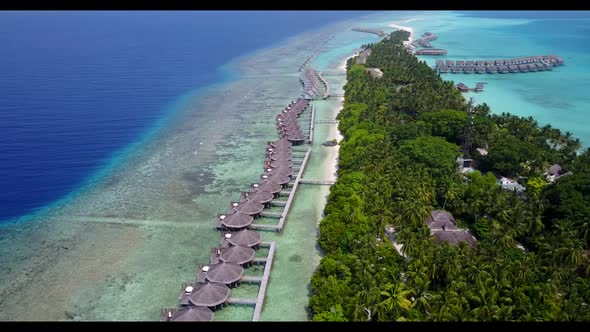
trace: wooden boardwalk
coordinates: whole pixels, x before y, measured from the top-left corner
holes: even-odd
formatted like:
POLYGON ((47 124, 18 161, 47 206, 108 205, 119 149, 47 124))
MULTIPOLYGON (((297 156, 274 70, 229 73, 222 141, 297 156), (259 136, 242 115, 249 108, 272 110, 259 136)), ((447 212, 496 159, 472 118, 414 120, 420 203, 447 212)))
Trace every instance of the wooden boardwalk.
POLYGON ((253 315, 252 321, 258 321, 260 317, 261 311, 262 313, 263 304, 266 292, 268 286, 268 282, 275 252, 275 243, 273 240, 270 244, 269 253, 268 251, 267 261, 264 270, 260 285, 259 292, 257 297, 253 315))
POLYGON ((309 139, 308 143, 310 144, 313 142, 314 128, 315 106, 311 105, 311 115, 310 124, 309 135, 309 139))
POLYGON ((368 33, 375 34, 381 37, 386 36, 386 34, 383 30, 379 29, 365 28, 360 28, 356 27, 351 29, 352 31, 363 32, 368 33))
POLYGON ((313 180, 301 179, 299 183, 304 184, 323 185, 333 185, 337 182, 334 180, 313 180))
POLYGON ((311 152, 311 148, 308 148, 302 163, 302 165, 295 180, 294 184, 286 204, 285 208, 281 217, 279 221, 278 228, 279 226, 279 232, 282 231, 285 222, 292 202, 297 189, 297 187, 300 181, 311 152))
POLYGON ((249 226, 250 229, 255 230, 268 230, 277 232, 279 231, 278 226, 274 225, 260 224, 253 224, 249 226))
POLYGON ((280 219, 283 213, 267 212, 261 212, 260 215, 262 217, 271 218, 280 219))

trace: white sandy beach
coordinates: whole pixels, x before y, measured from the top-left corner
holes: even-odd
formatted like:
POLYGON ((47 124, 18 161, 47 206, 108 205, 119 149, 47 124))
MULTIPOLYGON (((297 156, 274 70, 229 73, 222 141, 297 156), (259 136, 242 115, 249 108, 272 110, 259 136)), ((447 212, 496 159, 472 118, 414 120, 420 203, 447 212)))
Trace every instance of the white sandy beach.
MULTIPOLYGON (((413 28, 409 26, 406 26, 398 24, 395 22, 390 24, 387 26, 397 29, 402 29, 410 32, 410 34, 409 41, 403 43, 406 45, 410 43, 414 40, 414 35, 415 33, 413 28)), ((409 22, 417 20, 418 19, 412 19, 404 21, 404 23, 409 23, 409 22)))
MULTIPOLYGON (((328 159, 329 161, 329 167, 327 167, 324 174, 322 174, 322 178, 332 180, 336 180, 336 174, 338 162, 339 145, 329 149, 328 159)), ((341 133, 338 129, 338 124, 329 124, 329 139, 336 138, 339 143, 343 137, 341 133)), ((344 97, 338 97, 338 104, 333 111, 332 117, 334 120, 342 108, 344 100, 344 97)), ((346 73, 346 62, 352 56, 347 56, 338 67, 338 71, 340 72, 346 73)), ((346 83, 346 78, 342 84, 345 85, 346 83)))

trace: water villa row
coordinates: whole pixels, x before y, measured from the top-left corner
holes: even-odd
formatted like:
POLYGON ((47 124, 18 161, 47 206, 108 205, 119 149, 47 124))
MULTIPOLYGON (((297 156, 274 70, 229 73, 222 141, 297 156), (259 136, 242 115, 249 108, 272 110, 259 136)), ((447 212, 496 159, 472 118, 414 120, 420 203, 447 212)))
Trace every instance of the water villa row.
POLYGON ((301 98, 292 102, 276 116, 276 123, 279 140, 266 143, 263 171, 258 182, 250 185, 249 191, 241 193, 239 201, 230 203, 226 212, 217 215, 214 228, 222 232, 218 246, 211 248, 209 263, 198 265, 195 281, 182 284, 179 296, 179 308, 166 308, 161 310, 160 321, 211 321, 214 317, 214 312, 232 304, 254 306, 252 321, 257 321, 261 313, 275 250, 274 242, 266 243, 262 242, 261 235, 257 230, 267 230, 282 231, 289 209, 311 150, 295 151, 292 146, 300 145, 311 139, 311 134, 314 110, 307 99, 301 98), (258 297, 254 298, 230 298, 231 289, 239 286, 243 283, 253 283, 259 285, 258 297), (300 115, 311 108, 310 130, 306 132, 302 130, 299 121, 303 119, 300 115), (248 268, 254 265, 265 265, 262 276, 247 275, 248 268), (253 222, 257 220, 279 218, 278 225, 253 222), (269 248, 267 257, 257 257, 257 252, 262 247, 269 248), (303 159, 295 154, 305 152, 303 159), (286 201, 282 199, 285 195, 289 196, 286 201), (281 212, 274 212, 277 207, 281 212), (266 208, 272 212, 264 212, 266 208))
POLYGON ((306 68, 300 75, 300 81, 303 85, 304 95, 303 93, 303 98, 309 100, 321 98, 324 99, 329 96, 329 84, 322 76, 318 71, 313 68, 306 68))
POLYGON ((448 60, 437 60, 434 68, 440 73, 461 73, 465 74, 474 73, 483 74, 487 73, 491 74, 496 73, 521 73, 541 71, 551 70, 555 66, 564 65, 563 59, 558 56, 552 55, 547 56, 537 56, 511 59, 491 60, 468 61, 456 60, 458 61, 448 60))
POLYGON ((364 28, 360 28, 356 27, 351 29, 353 31, 369 33, 375 34, 381 37, 385 36, 386 34, 383 30, 379 29, 364 28))

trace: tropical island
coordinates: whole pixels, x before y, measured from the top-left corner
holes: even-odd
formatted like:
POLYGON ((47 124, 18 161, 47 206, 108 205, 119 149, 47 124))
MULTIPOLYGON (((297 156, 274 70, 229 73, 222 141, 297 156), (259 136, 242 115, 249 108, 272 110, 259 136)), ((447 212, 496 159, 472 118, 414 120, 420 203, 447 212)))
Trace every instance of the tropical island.
POLYGON ((588 246, 590 238, 590 148, 580 153, 581 142, 570 133, 507 113, 492 113, 487 104, 475 105, 467 102, 452 82, 443 80, 437 72, 408 52, 404 46, 411 34, 400 29, 378 43, 372 44, 361 64, 352 57, 347 63, 347 78, 343 108, 338 116, 341 134, 337 182, 331 188, 320 226, 320 245, 325 254, 312 279, 309 306, 314 321, 588 321, 590 316, 587 303, 590 298, 590 267, 588 246), (384 75, 375 79, 365 68, 378 68, 384 75))

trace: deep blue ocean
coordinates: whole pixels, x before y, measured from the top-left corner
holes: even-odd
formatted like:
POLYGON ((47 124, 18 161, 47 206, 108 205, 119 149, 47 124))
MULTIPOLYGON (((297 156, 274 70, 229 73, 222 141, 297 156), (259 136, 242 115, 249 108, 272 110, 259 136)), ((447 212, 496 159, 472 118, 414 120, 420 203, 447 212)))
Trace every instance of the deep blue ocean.
POLYGON ((111 161, 118 151, 141 139, 156 123, 170 112, 175 100, 187 92, 229 79, 219 68, 233 58, 276 43, 288 37, 332 22, 364 15, 370 12, 305 12, 253 12, 238 11, 210 12, 148 12, 83 11, 5 12, 0 12, 0 222, 31 213, 79 188, 86 180, 111 161))

